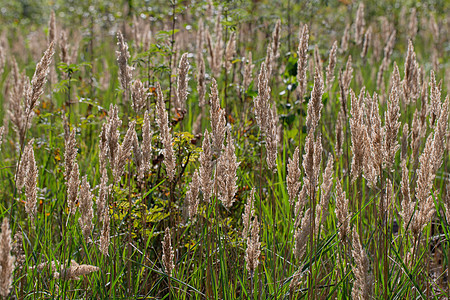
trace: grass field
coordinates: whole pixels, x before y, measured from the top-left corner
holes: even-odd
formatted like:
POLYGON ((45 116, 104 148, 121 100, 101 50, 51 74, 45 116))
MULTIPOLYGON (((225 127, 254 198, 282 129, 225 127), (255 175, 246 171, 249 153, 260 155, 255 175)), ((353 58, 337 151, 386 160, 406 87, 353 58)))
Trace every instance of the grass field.
POLYGON ((377 2, 264 0, 194 1, 96 1, 73 2, 51 1, 12 1, 4 4, 0 12, 0 146, 0 296, 4 299, 441 299, 450 297, 450 175, 449 171, 450 7, 448 1, 381 1, 377 2))

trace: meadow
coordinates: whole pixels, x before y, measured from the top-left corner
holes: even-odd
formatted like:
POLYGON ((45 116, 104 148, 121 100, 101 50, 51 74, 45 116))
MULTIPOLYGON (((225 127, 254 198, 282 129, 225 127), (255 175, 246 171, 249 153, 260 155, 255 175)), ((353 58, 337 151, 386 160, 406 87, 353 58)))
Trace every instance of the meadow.
POLYGON ((0 299, 442 299, 450 297, 450 175, 449 171, 450 5, 447 1, 311 1, 279 0, 61 1, 2 2, 0 13, 0 282, 0 299))

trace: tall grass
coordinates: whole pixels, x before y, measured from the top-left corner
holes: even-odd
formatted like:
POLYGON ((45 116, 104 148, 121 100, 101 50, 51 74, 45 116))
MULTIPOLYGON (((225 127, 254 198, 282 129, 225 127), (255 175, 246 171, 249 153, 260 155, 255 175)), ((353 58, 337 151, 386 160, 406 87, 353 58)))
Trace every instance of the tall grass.
MULTIPOLYGON (((0 130, 0 217, 3 221, 0 244, 0 295, 6 299, 51 298, 264 299, 380 299, 441 298, 450 296, 448 269, 450 262, 449 122, 448 33, 446 16, 428 6, 391 8, 391 14, 402 17, 395 25, 372 4, 334 4, 333 8, 309 6, 298 26, 289 20, 267 15, 282 2, 181 2, 173 0, 168 7, 157 2, 152 13, 133 6, 126 17, 98 27, 94 14, 85 28, 92 38, 75 43, 82 30, 64 19, 64 13, 49 11, 48 29, 8 25, 0 46, 0 82, 3 126, 0 130), (25 48, 23 38, 32 33, 42 37, 25 48), (147 27, 143 15, 155 21, 147 27), (42 58, 32 58, 38 49, 42 58), (296 47, 291 46, 296 31, 296 47), (324 22, 314 15, 328 17, 324 22)), ((294 14, 304 6, 287 1, 294 14)))

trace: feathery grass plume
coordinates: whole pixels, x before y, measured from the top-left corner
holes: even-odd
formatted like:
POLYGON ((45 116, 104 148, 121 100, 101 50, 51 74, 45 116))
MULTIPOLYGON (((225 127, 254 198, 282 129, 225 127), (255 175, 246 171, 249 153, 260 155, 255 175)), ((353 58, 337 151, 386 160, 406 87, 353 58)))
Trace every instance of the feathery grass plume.
POLYGON ((307 112, 306 123, 307 130, 314 132, 318 124, 321 117, 321 111, 323 107, 322 101, 322 97, 324 89, 322 77, 321 72, 318 68, 315 69, 314 84, 311 94, 311 98, 308 104, 307 112))
POLYGON ((170 228, 166 228, 165 231, 164 238, 162 242, 163 255, 162 256, 162 262, 166 273, 170 278, 175 267, 174 262, 174 250, 172 249, 170 228))
POLYGON ((97 200, 97 215, 99 222, 102 222, 103 220, 105 210, 107 210, 108 206, 107 200, 111 187, 108 183, 108 176, 106 168, 102 168, 100 172, 101 172, 101 176, 98 195, 97 200))
POLYGON ((296 228, 300 225, 301 221, 301 212, 305 206, 306 205, 307 195, 307 186, 306 182, 305 182, 302 187, 298 196, 298 199, 295 205, 294 212, 295 219, 294 220, 294 228, 296 228))
POLYGON ((385 128, 384 126, 385 133, 383 142, 384 162, 383 167, 388 169, 389 171, 394 162, 396 153, 400 147, 397 140, 398 132, 401 125, 399 121, 400 113, 399 98, 400 100, 400 77, 398 67, 394 62, 394 68, 391 80, 392 85, 389 97, 387 106, 387 110, 385 114, 385 128))
POLYGON ((118 109, 117 105, 110 104, 110 109, 108 113, 107 124, 105 132, 107 144, 107 149, 105 146, 102 150, 108 149, 108 154, 110 165, 113 168, 116 163, 116 158, 118 151, 119 145, 119 141, 120 133, 118 129, 121 126, 122 122, 118 116, 118 109))
MULTIPOLYGON (((123 36, 120 30, 117 34, 118 43, 117 41, 118 50, 116 53, 117 57, 117 61, 119 68, 119 81, 122 89, 127 93, 130 87, 132 80, 132 71, 134 68, 128 65, 128 60, 130 56, 128 49, 128 45, 125 41, 123 36)), ((126 102, 128 99, 127 94, 125 94, 126 102)))
POLYGON ((402 199, 401 203, 402 211, 399 213, 402 218, 404 226, 405 229, 411 221, 413 216, 415 204, 416 203, 411 201, 411 194, 410 190, 409 181, 408 169, 406 164, 406 160, 403 160, 401 164, 402 166, 402 174, 401 187, 402 199))
POLYGON ((414 40, 418 30, 418 23, 417 16, 417 12, 415 7, 414 6, 411 10, 411 12, 408 25, 408 32, 409 38, 410 40, 414 40))
POLYGON ((263 133, 266 133, 266 125, 269 121, 269 117, 270 105, 269 101, 271 92, 271 89, 269 85, 269 74, 265 62, 262 62, 261 69, 258 78, 258 95, 255 97, 253 99, 255 110, 255 115, 258 125, 263 133))
POLYGON ((312 216, 311 214, 311 210, 308 208, 305 212, 302 219, 300 216, 296 216, 300 220, 301 218, 301 224, 299 228, 298 225, 294 227, 294 254, 297 260, 300 260, 303 256, 305 252, 307 244, 308 238, 311 233, 312 228, 311 227, 311 220, 312 216))
POLYGON ((356 44, 359 45, 362 43, 363 39, 363 35, 365 24, 364 10, 364 6, 363 2, 360 2, 357 10, 356 15, 354 26, 354 36, 356 44))
POLYGON ((57 34, 56 31, 56 19, 54 10, 51 11, 49 22, 48 25, 48 44, 49 44, 55 40, 57 34))
POLYGON ((109 209, 107 206, 105 210, 104 210, 102 219, 103 221, 101 234, 100 239, 100 244, 99 249, 102 254, 107 256, 110 242, 110 222, 109 209))
POLYGON ((436 123, 434 135, 433 140, 433 167, 432 172, 435 174, 442 164, 442 161, 445 150, 445 143, 448 125, 449 113, 449 96, 448 94, 443 104, 441 112, 439 117, 436 123))
POLYGON ((231 131, 227 130, 227 144, 224 148, 224 152, 219 158, 217 164, 215 178, 218 188, 218 197, 226 208, 230 208, 235 201, 234 197, 237 191, 237 175, 236 175, 239 164, 236 157, 235 150, 234 142, 231 135, 231 131))
POLYGON ((434 211, 434 202, 430 193, 436 173, 434 172, 436 164, 441 163, 442 156, 437 158, 435 151, 435 141, 436 131, 435 135, 431 134, 428 137, 422 154, 419 159, 420 164, 415 191, 416 198, 418 201, 419 211, 417 211, 411 226, 412 233, 416 236, 421 232, 426 224, 430 221, 434 211))
POLYGON ((402 133, 401 148, 401 161, 402 161, 406 160, 408 147, 408 134, 409 130, 408 123, 405 123, 403 127, 402 133))
POLYGON ((92 203, 93 195, 90 190, 90 185, 87 179, 87 175, 83 176, 81 185, 79 193, 79 210, 81 215, 79 221, 82 231, 82 233, 86 241, 86 242, 90 242, 90 234, 92 230, 93 224, 92 222, 93 218, 93 212, 92 203))
POLYGON ((297 79, 298 85, 297 89, 298 97, 301 103, 303 102, 303 97, 306 92, 307 86, 307 81, 306 72, 308 64, 308 49, 309 33, 308 26, 305 24, 299 35, 298 57, 297 66, 297 79))
POLYGON ((12 287, 14 267, 15 257, 11 255, 12 246, 11 241, 11 231, 9 227, 9 222, 7 217, 4 217, 1 228, 0 239, 0 295, 6 299, 9 294, 12 287))
POLYGON ((342 75, 342 83, 344 91, 344 98, 347 99, 347 97, 351 82, 353 78, 352 55, 349 55, 347 61, 345 69, 342 75))
POLYGON ((421 143, 426 133, 426 125, 425 121, 422 125, 417 108, 414 113, 411 128, 411 141, 412 157, 416 163, 419 156, 419 152, 421 143))
POLYGON ((3 137, 5 130, 4 126, 1 126, 0 129, 0 148, 1 150, 2 140, 3 142, 3 137))
POLYGON ((135 80, 132 84, 131 88, 132 106, 133 110, 137 113, 141 112, 145 107, 146 105, 146 99, 147 97, 143 83, 139 80, 135 80))
POLYGON ((188 93, 187 88, 188 90, 188 73, 190 66, 188 59, 188 53, 185 53, 181 56, 178 69, 177 88, 177 94, 176 101, 177 99, 176 108, 179 110, 183 112, 186 110, 186 101, 188 93))
POLYGON ((236 52, 236 47, 235 32, 233 31, 226 46, 225 53, 225 57, 224 66, 226 74, 228 74, 229 73, 231 69, 232 63, 233 58, 236 52))
POLYGON ((340 180, 336 180, 336 206, 335 211, 338 222, 340 240, 345 243, 348 236, 350 232, 349 211, 348 209, 349 201, 346 196, 345 191, 343 191, 340 180))
POLYGON ((100 270, 100 268, 96 266, 84 264, 80 265, 75 261, 71 260, 70 266, 66 267, 65 267, 59 272, 55 272, 54 274, 54 278, 58 279, 67 280, 78 280, 82 279, 80 277, 100 270))
POLYGON ((176 158, 173 149, 172 140, 172 135, 170 132, 168 118, 168 114, 166 110, 162 91, 159 82, 156 83, 157 101, 156 109, 157 111, 157 123, 159 127, 160 131, 160 135, 161 141, 164 147, 163 153, 164 157, 164 163, 166 167, 167 176, 172 183, 175 177, 176 158))
POLYGON ((23 235, 21 231, 17 230, 15 234, 13 239, 12 248, 11 253, 12 251, 13 256, 15 256, 15 267, 18 271, 22 270, 24 264, 26 260, 25 251, 24 253, 23 244, 23 235))
POLYGON ((198 62, 197 67, 198 67, 197 80, 197 88, 199 100, 199 106, 202 107, 205 105, 206 86, 205 69, 205 65, 204 60, 202 55, 201 55, 198 62))
POLYGON ((268 120, 265 137, 266 141, 265 145, 266 149, 266 159, 268 166, 269 170, 271 170, 275 173, 277 170, 277 155, 278 133, 277 134, 278 126, 278 117, 275 105, 269 110, 268 115, 268 120))
POLYGON ((65 139, 65 151, 64 155, 65 163, 65 167, 64 176, 67 182, 69 180, 73 166, 76 161, 77 150, 77 143, 75 137, 75 129, 73 129, 67 136, 65 139))
POLYGON ((328 202, 330 198, 333 184, 334 161, 334 158, 331 154, 328 159, 327 164, 325 170, 323 174, 323 180, 321 186, 321 198, 320 203, 323 207, 324 205, 328 206, 328 202))
POLYGON ((361 54, 360 53, 361 58, 365 58, 367 55, 369 47, 371 42, 372 34, 372 28, 373 27, 369 26, 364 36, 364 41, 362 49, 361 54))
POLYGON ((192 218, 197 214, 197 210, 199 202, 199 198, 200 180, 199 175, 197 170, 196 170, 193 175, 191 183, 185 197, 185 201, 187 201, 188 213, 190 218, 192 218))
POLYGON ((108 135, 109 125, 108 123, 104 123, 103 122, 101 131, 99 137, 99 169, 103 169, 106 168, 107 161, 109 158, 109 154, 108 135))
POLYGON ((211 86, 210 101, 211 107, 210 111, 211 117, 211 123, 212 133, 213 147, 217 152, 221 150, 223 142, 225 137, 226 126, 226 121, 225 110, 220 107, 220 102, 216 80, 213 77, 211 86))
POLYGON ((270 65, 271 70, 275 69, 277 67, 276 65, 277 59, 278 59, 280 55, 279 51, 280 45, 280 37, 281 25, 281 21, 282 20, 278 19, 273 30, 272 35, 272 39, 271 48, 272 52, 271 57, 271 67, 270 65))
POLYGON ((269 78, 271 77, 272 71, 272 57, 271 57, 273 53, 271 46, 273 45, 269 44, 266 51, 266 56, 264 61, 265 67, 266 65, 267 72, 266 77, 269 78))
POLYGON ((59 54, 60 60, 61 62, 66 64, 69 65, 69 47, 67 35, 65 31, 63 29, 60 34, 59 40, 58 43, 60 49, 59 54))
POLYGON ((322 60, 321 59, 318 45, 316 44, 314 48, 314 64, 315 68, 319 70, 320 74, 321 72, 322 74, 323 68, 322 60))
POLYGON ((369 123, 368 121, 366 127, 368 131, 369 135, 370 145, 370 149, 372 153, 372 164, 375 168, 378 174, 380 170, 383 162, 383 156, 382 137, 384 134, 384 129, 381 124, 381 119, 379 109, 378 95, 375 92, 371 98, 370 96, 370 115, 366 117, 368 117, 369 123))
POLYGON ((59 43, 60 53, 60 58, 61 62, 66 64, 69 65, 76 62, 77 57, 78 53, 78 49, 79 45, 76 43, 71 47, 68 41, 67 33, 63 30, 60 35, 58 45, 59 43))
POLYGON ((253 73, 254 65, 252 59, 252 53, 253 52, 249 51, 246 60, 245 58, 245 63, 243 77, 243 85, 244 91, 247 91, 253 79, 253 73))
MULTIPOLYGON (((426 200, 418 203, 418 207, 415 212, 413 219, 411 222, 410 229, 414 237, 417 239, 419 238, 421 233, 425 227, 432 219, 435 212, 435 206, 432 194, 426 200)), ((434 198, 437 199, 438 191, 435 191, 434 198)))
POLYGON ((30 148, 29 144, 34 141, 32 139, 24 148, 24 150, 22 154, 22 158, 18 164, 15 179, 15 183, 18 190, 21 191, 24 186, 26 182, 27 176, 29 172, 29 160, 28 162, 30 148))
POLYGON ((439 118, 441 110, 441 89, 440 85, 436 84, 435 72, 431 69, 430 76, 429 84, 430 88, 430 104, 431 110, 430 108, 429 112, 431 119, 431 124, 434 126, 436 120, 439 118))
POLYGON ((210 33, 206 30, 206 40, 208 48, 209 54, 210 54, 209 63, 213 76, 217 78, 220 74, 222 55, 223 57, 223 51, 222 28, 220 20, 222 14, 218 13, 215 24, 215 43, 213 43, 210 33))
POLYGON ((252 219, 253 218, 255 214, 254 209, 254 198, 255 190, 253 187, 247 200, 247 202, 244 207, 244 212, 242 215, 243 224, 244 228, 243 227, 242 235, 243 239, 246 239, 248 235, 252 219))
POLYGON ((352 270, 355 276, 355 282, 353 283, 352 294, 352 299, 364 300, 372 298, 372 291, 373 279, 369 272, 370 263, 366 253, 361 244, 359 235, 356 229, 354 229, 352 234, 353 238, 353 243, 352 255, 354 259, 355 263, 352 267, 352 270))
POLYGON ((326 89, 329 91, 335 79, 335 75, 334 74, 336 63, 337 45, 337 41, 335 41, 332 46, 330 50, 329 57, 329 61, 328 65, 326 69, 326 89))
POLYGON ((75 205, 78 197, 78 192, 80 183, 79 174, 79 169, 78 164, 76 161, 73 165, 73 166, 72 170, 70 174, 70 178, 68 179, 67 188, 67 201, 69 212, 69 214, 75 214, 76 209, 75 205))
POLYGON ((152 160, 151 162, 152 155, 151 157, 152 145, 152 134, 150 122, 150 116, 148 111, 146 110, 144 114, 144 118, 142 128, 142 163, 141 167, 139 171, 139 176, 142 180, 146 172, 150 171, 152 160))
POLYGON ((342 156, 343 152, 343 147, 342 149, 344 139, 343 126, 343 121, 345 117, 345 115, 342 109, 340 109, 337 118, 335 130, 335 141, 336 139, 335 146, 335 153, 336 157, 338 157, 342 156))
POLYGON ((299 159, 299 149, 300 148, 296 147, 292 159, 290 158, 288 159, 287 174, 286 181, 290 204, 293 206, 300 189, 301 185, 301 173, 299 159))
POLYGON ((27 158, 26 158, 28 166, 27 169, 25 185, 25 192, 27 200, 25 204, 25 208, 26 212, 29 216, 32 224, 37 212, 37 178, 38 172, 35 159, 33 147, 34 139, 32 139, 28 144, 27 158))
POLYGON ((54 42, 51 42, 48 47, 40 61, 36 66, 35 72, 31 80, 31 84, 28 88, 26 95, 26 105, 25 112, 28 119, 32 113, 34 109, 39 103, 39 97, 43 94, 44 90, 44 86, 47 80, 47 76, 49 72, 49 67, 52 61, 54 53, 54 42))
POLYGON ((136 122, 137 121, 133 121, 129 123, 129 127, 122 143, 119 147, 117 155, 113 169, 113 175, 115 182, 119 182, 121 177, 124 172, 126 162, 130 159, 131 155, 131 151, 133 150, 133 140, 137 140, 135 128, 136 122))
MULTIPOLYGON (((311 181, 313 180, 314 174, 314 144, 315 146, 314 139, 314 135, 312 130, 310 130, 306 138, 305 143, 305 153, 303 156, 303 160, 302 164, 306 177, 303 185, 307 185, 307 186, 311 185, 311 181)), ((309 196, 310 192, 308 187, 307 190, 309 196)))
POLYGON ((406 54, 404 69, 405 67, 405 74, 403 82, 403 93, 406 106, 411 101, 415 101, 419 96, 421 83, 420 85, 420 79, 419 72, 420 74, 419 66, 416 60, 416 56, 412 42, 409 39, 408 45, 407 56, 406 54))
POLYGON ((350 24, 347 24, 345 28, 341 39, 341 43, 340 52, 343 53, 348 50, 348 45, 350 37, 350 24))
POLYGON ((212 193, 213 183, 212 176, 213 168, 213 164, 212 160, 213 156, 210 140, 210 135, 207 129, 206 129, 204 134, 204 138, 202 144, 202 151, 199 158, 200 164, 199 172, 200 178, 201 189, 203 193, 203 200, 209 203, 212 193))
POLYGON ((351 148, 353 155, 351 166, 352 184, 361 174, 365 163, 364 161, 367 151, 371 151, 367 147, 367 131, 364 122, 363 100, 365 92, 365 88, 363 87, 360 92, 359 97, 356 97, 355 93, 350 89, 351 101, 351 117, 350 121, 351 139, 352 143, 351 148))
POLYGON ((377 88, 381 90, 382 89, 384 89, 383 79, 383 75, 384 73, 388 68, 390 61, 390 57, 392 53, 395 44, 396 32, 397 31, 393 30, 390 35, 388 40, 384 48, 384 56, 381 64, 380 65, 377 75, 377 88))
POLYGON ((246 267, 249 272, 251 277, 253 278, 254 273, 257 269, 259 264, 259 258, 261 253, 260 249, 261 245, 259 233, 260 228, 259 225, 258 218, 255 216, 252 223, 250 235, 247 240, 247 247, 245 257, 246 267))

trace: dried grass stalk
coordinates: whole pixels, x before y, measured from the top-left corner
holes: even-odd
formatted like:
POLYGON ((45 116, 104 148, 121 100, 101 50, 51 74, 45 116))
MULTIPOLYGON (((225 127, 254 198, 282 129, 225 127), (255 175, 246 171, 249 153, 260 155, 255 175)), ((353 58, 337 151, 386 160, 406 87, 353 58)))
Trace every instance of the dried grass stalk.
POLYGON ((311 98, 308 104, 306 123, 307 128, 308 132, 312 130, 314 132, 318 124, 321 117, 321 111, 323 107, 322 101, 322 97, 324 89, 321 71, 316 68, 315 73, 314 81, 314 85, 311 94, 311 98))
POLYGON ((201 188, 203 193, 203 200, 209 203, 212 193, 213 184, 212 175, 213 169, 213 165, 212 158, 213 160, 213 155, 210 142, 210 135, 206 129, 205 131, 204 137, 202 145, 202 151, 199 158, 200 164, 199 172, 201 188))
POLYGON ((308 63, 308 47, 309 33, 308 26, 305 24, 299 36, 298 57, 297 75, 298 87, 297 89, 298 95, 299 100, 300 98, 300 102, 303 102, 303 97, 306 92, 307 84, 306 72, 308 63))
POLYGON ((334 70, 335 72, 336 60, 337 50, 338 46, 336 40, 333 44, 329 54, 329 62, 326 71, 326 89, 329 91, 335 79, 334 70))
POLYGON ((300 148, 296 147, 292 159, 290 158, 288 159, 287 174, 286 181, 289 198, 289 201, 292 207, 295 202, 296 198, 299 192, 301 185, 301 173, 299 159, 299 149, 300 148))
POLYGON ((6 299, 9 294, 12 287, 14 267, 15 257, 11 255, 12 246, 11 241, 11 231, 9 227, 9 222, 7 217, 4 217, 1 228, 0 239, 0 295, 6 299))
POLYGON ((174 250, 172 249, 171 240, 171 236, 170 229, 166 227, 165 231, 164 238, 162 242, 163 255, 162 256, 162 262, 166 273, 169 277, 172 276, 172 273, 175 267, 174 262, 174 250))
POLYGON ((363 2, 360 2, 357 10, 356 15, 354 26, 354 36, 356 44, 359 45, 362 43, 363 39, 363 34, 365 25, 364 10, 364 6, 363 2))
POLYGON ((247 91, 253 79, 253 73, 254 65, 252 59, 252 53, 253 52, 249 51, 246 59, 245 60, 245 64, 243 78, 243 85, 244 91, 247 91))
POLYGON ((252 278, 256 269, 257 270, 259 263, 259 257, 261 252, 260 249, 261 245, 259 233, 260 228, 259 227, 259 223, 257 217, 255 217, 252 223, 251 229, 251 233, 247 241, 247 247, 245 257, 247 270, 250 272, 252 278))
POLYGON ((188 92, 188 73, 190 66, 188 59, 188 53, 185 53, 181 56, 178 70, 177 87, 176 108, 180 111, 184 112, 186 109, 186 103, 188 92))
POLYGON ((226 131, 225 124, 226 126, 225 110, 220 107, 220 100, 218 94, 218 90, 216 82, 214 78, 212 81, 210 99, 211 108, 210 112, 211 116, 211 123, 212 133, 213 147, 217 153, 219 151, 222 149, 222 145, 225 137, 225 129, 226 131))
POLYGON ((343 190, 341 185, 340 180, 337 180, 336 185, 336 206, 335 211, 338 222, 339 230, 339 236, 342 243, 346 243, 348 236, 350 232, 350 222, 349 218, 350 218, 348 207, 349 202, 343 190))
POLYGON ((198 69, 197 78, 197 88, 199 100, 199 106, 202 107, 205 105, 206 86, 205 69, 205 65, 203 57, 203 55, 201 55, 198 61, 198 66, 197 64, 198 69))
POLYGON ((117 41, 118 51, 116 51, 118 66, 119 64, 119 80, 121 87, 125 92, 125 101, 129 100, 128 99, 127 91, 129 91, 132 80, 132 71, 134 68, 128 65, 128 60, 130 56, 128 49, 128 45, 125 41, 123 36, 120 30, 117 34, 118 43, 117 41))
POLYGON ((247 239, 252 219, 255 215, 254 206, 254 198, 255 190, 253 187, 247 200, 247 204, 246 202, 244 209, 244 213, 242 215, 243 224, 244 228, 243 227, 242 235, 243 239, 247 239))
POLYGON ((224 148, 224 153, 220 156, 217 164, 215 178, 218 189, 218 197, 226 208, 230 208, 235 201, 234 197, 237 191, 237 175, 236 175, 239 164, 236 157, 235 151, 234 142, 231 136, 231 132, 229 130, 227 133, 227 144, 224 148))
POLYGON ((146 94, 144 85, 140 80, 136 80, 132 83, 131 90, 132 106, 133 110, 137 113, 141 112, 146 106, 147 94, 146 94))
POLYGON ((352 255, 355 261, 354 267, 352 265, 352 270, 355 276, 355 281, 353 285, 352 292, 352 299, 364 300, 365 299, 372 299, 372 291, 373 279, 369 272, 370 263, 367 255, 361 244, 359 235, 355 229, 353 231, 353 244, 352 255))
POLYGON ((401 125, 399 121, 400 113, 400 108, 399 104, 400 94, 399 90, 400 86, 400 77, 398 68, 396 64, 394 64, 394 69, 391 80, 392 87, 389 96, 386 114, 385 115, 385 134, 383 142, 384 162, 383 167, 388 169, 390 171, 395 159, 395 155, 400 147, 397 140, 398 132, 401 125))
POLYGON ((197 170, 196 170, 193 175, 191 183, 189 189, 186 194, 185 200, 187 203, 189 217, 192 218, 197 214, 198 205, 199 203, 199 198, 200 180, 199 175, 197 170))
POLYGON ((58 279, 67 280, 79 280, 82 278, 81 277, 100 270, 100 268, 92 265, 87 265, 85 264, 79 265, 76 261, 72 260, 69 267, 63 267, 63 269, 59 272, 55 272, 54 274, 54 278, 58 279))
POLYGON ((92 230, 93 224, 92 222, 93 218, 93 212, 92 203, 93 195, 90 190, 90 185, 87 179, 87 175, 84 175, 82 181, 79 193, 79 210, 81 215, 79 221, 82 231, 84 237, 87 243, 91 241, 90 234, 92 230))
POLYGON ((225 71, 227 74, 231 71, 232 63, 233 58, 236 52, 236 47, 235 32, 233 31, 226 46, 225 53, 225 58, 224 65, 225 71))
MULTIPOLYGON (((301 218, 301 225, 298 229, 297 227, 299 226, 295 226, 294 240, 294 254, 297 260, 300 260, 303 256, 306 250, 306 249, 308 238, 311 233, 312 228, 311 227, 311 210, 307 209, 304 214, 303 218, 301 218)), ((300 219, 298 215, 297 217, 299 219, 300 219)))
POLYGON ((157 113, 157 123, 159 127, 160 131, 160 137, 164 147, 163 153, 164 155, 164 162, 169 180, 173 182, 175 175, 176 160, 175 155, 173 151, 173 147, 172 143, 173 139, 169 129, 168 115, 166 110, 163 96, 160 84, 158 83, 156 84, 157 98, 157 107, 156 105, 157 113))

